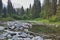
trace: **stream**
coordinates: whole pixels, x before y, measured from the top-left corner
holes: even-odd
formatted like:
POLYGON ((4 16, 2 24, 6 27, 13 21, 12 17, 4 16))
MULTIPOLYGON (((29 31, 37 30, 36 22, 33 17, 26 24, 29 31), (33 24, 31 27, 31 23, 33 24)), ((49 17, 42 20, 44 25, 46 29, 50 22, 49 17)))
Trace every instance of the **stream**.
POLYGON ((3 40, 1 39, 6 40, 4 39, 10 40, 43 40, 43 37, 41 37, 38 35, 34 35, 35 33, 29 31, 28 29, 32 28, 32 24, 30 23, 24 22, 14 21, 16 22, 12 21, 10 22, 6 22, 7 27, 4 28, 3 26, 0 26, 0 32, 3 31, 1 35, 0 33, 0 40, 3 40), (7 39, 7 38, 8 38, 9 39, 7 39))

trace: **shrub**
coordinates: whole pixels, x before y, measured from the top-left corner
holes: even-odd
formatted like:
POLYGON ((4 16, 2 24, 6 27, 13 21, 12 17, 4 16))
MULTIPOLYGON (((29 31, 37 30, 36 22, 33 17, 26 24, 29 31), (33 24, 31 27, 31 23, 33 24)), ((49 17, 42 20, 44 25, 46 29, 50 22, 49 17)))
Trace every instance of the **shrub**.
POLYGON ((57 22, 58 21, 57 16, 51 16, 53 17, 49 18, 49 21, 52 22, 57 22))

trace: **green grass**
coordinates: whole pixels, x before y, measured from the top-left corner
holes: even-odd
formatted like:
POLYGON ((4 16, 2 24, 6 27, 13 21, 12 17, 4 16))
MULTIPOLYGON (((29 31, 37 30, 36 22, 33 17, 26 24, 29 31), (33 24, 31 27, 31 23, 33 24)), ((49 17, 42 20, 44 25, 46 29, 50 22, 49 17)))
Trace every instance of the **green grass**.
MULTIPOLYGON (((50 21, 50 19, 43 19, 37 18, 39 19, 30 20, 33 22, 37 23, 41 23, 52 24, 60 24, 60 21, 54 21, 56 20, 50 21)), ((52 19, 51 18, 51 20, 52 20, 52 19)))
POLYGON ((14 19, 10 17, 6 17, 8 18, 0 18, 0 21, 4 21, 2 22, 9 21, 13 21, 14 19))
MULTIPOLYGON (((51 34, 51 33, 55 34, 60 35, 60 26, 59 27, 51 26, 52 27, 48 26, 44 25, 45 26, 37 26, 39 25, 35 26, 31 29, 28 30, 39 33, 44 33, 51 34)), ((60 22, 60 21, 51 21, 48 19, 43 19, 37 18, 39 19, 30 20, 34 23, 40 23, 51 24, 55 24, 60 25, 60 22)))
POLYGON ((52 33, 56 33, 55 32, 51 27, 43 26, 34 26, 33 28, 29 29, 30 31, 38 33, 50 33, 48 34, 52 33))

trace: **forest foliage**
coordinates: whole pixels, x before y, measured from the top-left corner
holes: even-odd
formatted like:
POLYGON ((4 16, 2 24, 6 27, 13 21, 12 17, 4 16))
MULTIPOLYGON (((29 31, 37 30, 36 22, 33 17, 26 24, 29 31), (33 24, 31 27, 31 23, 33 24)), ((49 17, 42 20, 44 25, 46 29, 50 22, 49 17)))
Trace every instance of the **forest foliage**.
POLYGON ((11 2, 11 0, 8 0, 7 5, 8 3, 7 7, 4 6, 3 8, 3 4, 2 0, 0 0, 0 19, 4 19, 5 17, 7 19, 12 18, 9 20, 14 20, 12 19, 17 20, 33 20, 38 18, 43 19, 47 19, 51 21, 60 21, 60 0, 44 0, 42 7, 41 4, 40 0, 34 0, 34 3, 32 7, 30 3, 30 7, 26 9, 25 10, 23 6, 20 8, 14 8, 11 2), (58 3, 58 4, 57 5, 57 3, 58 3))

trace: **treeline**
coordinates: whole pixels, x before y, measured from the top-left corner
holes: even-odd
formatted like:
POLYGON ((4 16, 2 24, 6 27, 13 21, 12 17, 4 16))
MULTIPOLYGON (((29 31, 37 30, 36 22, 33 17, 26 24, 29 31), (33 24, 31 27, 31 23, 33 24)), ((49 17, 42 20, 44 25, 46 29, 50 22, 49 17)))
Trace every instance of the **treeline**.
POLYGON ((30 7, 25 10, 23 7, 23 6, 20 8, 14 8, 10 0, 8 0, 8 4, 7 7, 3 7, 3 5, 2 0, 0 0, 0 18, 10 18, 8 19, 12 18, 11 19, 21 20, 32 19, 41 18, 46 19, 50 19, 55 20, 56 19, 60 20, 59 17, 60 19, 60 0, 44 0, 44 2, 42 6, 41 7, 41 3, 40 0, 34 0, 34 3, 32 7, 30 3, 30 7))
POLYGON ((60 0, 44 0, 44 3, 42 7, 41 13, 41 17, 45 19, 49 19, 51 21, 60 21, 60 0))

